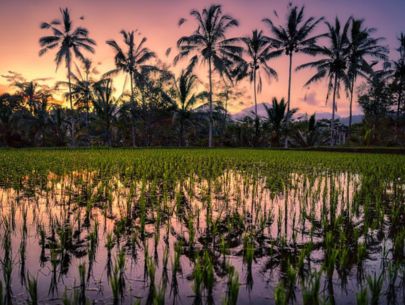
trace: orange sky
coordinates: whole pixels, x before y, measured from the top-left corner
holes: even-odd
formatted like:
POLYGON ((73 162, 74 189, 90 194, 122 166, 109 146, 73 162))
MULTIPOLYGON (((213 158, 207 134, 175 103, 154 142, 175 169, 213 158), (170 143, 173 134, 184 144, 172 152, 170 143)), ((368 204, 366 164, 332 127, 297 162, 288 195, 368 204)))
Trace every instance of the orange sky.
MULTIPOLYGON (((96 53, 91 57, 94 62, 101 63, 98 69, 104 73, 113 67, 113 51, 104 43, 108 39, 121 40, 119 30, 138 30, 149 39, 147 45, 158 54, 161 59, 169 61, 164 54, 168 47, 172 47, 174 56, 176 40, 182 35, 190 33, 193 25, 192 20, 180 28, 176 25, 180 17, 187 17, 192 8, 201 8, 213 2, 202 0, 69 0, 0 0, 0 74, 4 76, 9 70, 21 73, 28 79, 50 77, 53 81, 64 79, 66 73, 62 65, 57 73, 53 61, 54 53, 49 53, 42 57, 38 56, 39 47, 37 39, 46 32, 38 28, 41 21, 48 21, 59 17, 59 7, 70 7, 75 25, 83 25, 90 30, 90 36, 97 41, 96 53), (79 20, 82 15, 84 20, 79 20)), ((375 0, 309 0, 307 1, 293 1, 296 5, 305 4, 307 16, 324 16, 330 20, 337 15, 342 19, 352 16, 366 19, 366 25, 376 27, 379 35, 387 38, 386 44, 396 46, 396 37, 401 31, 405 31, 405 19, 403 15, 405 8, 405 0, 391 0, 387 1, 375 0)), ((284 18, 288 0, 224 0, 215 2, 223 5, 223 10, 239 20, 240 27, 230 32, 230 36, 240 36, 248 34, 253 28, 263 29, 268 34, 267 29, 261 21, 265 17, 277 18, 273 15, 273 10, 277 10, 281 19, 284 18)), ((322 82, 309 88, 302 88, 310 74, 310 70, 293 73, 292 107, 300 107, 300 112, 329 112, 331 105, 325 105, 325 83, 322 82)), ((287 95, 287 59, 283 57, 270 62, 270 65, 278 71, 279 82, 264 83, 263 91, 259 96, 259 102, 268 102, 273 96, 282 97, 287 95)), ((233 113, 253 104, 247 93, 242 105, 239 100, 232 103, 230 109, 233 113)), ((343 94, 338 103, 338 113, 343 116, 347 115, 347 100, 343 94)), ((297 55, 293 63, 300 64, 312 58, 297 55)), ((4 78, 0 78, 0 91, 4 91, 6 83, 4 78)), ((206 71, 201 66, 199 74, 204 82, 206 71)), ((116 81, 118 91, 122 89, 122 78, 116 81)), ((251 89, 247 84, 241 86, 245 92, 251 89)))

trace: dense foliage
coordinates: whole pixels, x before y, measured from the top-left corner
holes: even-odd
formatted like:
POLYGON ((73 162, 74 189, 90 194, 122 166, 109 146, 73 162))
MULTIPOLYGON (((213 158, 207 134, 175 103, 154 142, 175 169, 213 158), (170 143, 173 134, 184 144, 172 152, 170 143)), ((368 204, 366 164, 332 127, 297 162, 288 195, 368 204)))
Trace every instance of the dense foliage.
MULTIPOLYGON (((41 56, 54 52, 56 68, 65 63, 67 82, 59 82, 53 87, 45 86, 38 80, 29 81, 17 74, 5 75, 14 91, 0 96, 0 146, 7 146, 211 146, 314 146, 353 143, 360 145, 403 145, 405 137, 405 105, 403 101, 405 88, 405 38, 403 34, 399 37, 399 46, 390 59, 382 37, 375 37, 376 28, 365 27, 363 20, 352 17, 344 22, 338 18, 332 22, 306 15, 305 8, 289 4, 286 19, 279 24, 272 18, 263 19, 267 30, 254 29, 250 35, 242 37, 228 37, 229 30, 239 26, 239 21, 224 12, 221 5, 212 5, 201 10, 191 10, 190 19, 182 18, 178 23, 194 22, 195 30, 179 39, 174 64, 186 61, 186 67, 176 75, 171 64, 158 59, 155 53, 147 47, 147 38, 136 36, 134 31, 121 31, 122 41, 106 40, 113 52, 115 67, 100 76, 89 56, 95 51, 96 43, 86 28, 75 24, 68 9, 61 9, 61 18, 41 23, 41 29, 47 33, 39 40, 41 56), (293 69, 293 56, 296 52, 314 56, 313 61, 295 66, 295 70, 312 69, 316 71, 304 86, 323 80, 327 81, 327 100, 332 96, 331 119, 319 122, 312 117, 298 116, 300 104, 290 100, 293 69), (276 79, 281 72, 274 67, 272 59, 284 55, 289 58, 289 77, 286 103, 273 103, 264 117, 258 115, 257 93, 265 86, 262 76, 276 79), (254 111, 239 119, 233 119, 227 110, 230 103, 239 102, 235 98, 238 87, 244 79, 252 84, 254 111), (349 102, 350 115, 347 127, 335 120, 338 98, 343 94, 349 102), (364 111, 364 121, 352 127, 352 109, 358 101, 364 111), (208 80, 207 90, 202 89, 202 81, 197 78, 196 66, 207 68, 208 80), (125 75, 127 85, 120 91, 114 87, 114 77, 119 74, 125 75), (56 93, 64 91, 62 104, 55 102, 56 93), (359 80, 363 82, 357 91, 359 80)), ((245 91, 238 99, 247 98, 245 91)))

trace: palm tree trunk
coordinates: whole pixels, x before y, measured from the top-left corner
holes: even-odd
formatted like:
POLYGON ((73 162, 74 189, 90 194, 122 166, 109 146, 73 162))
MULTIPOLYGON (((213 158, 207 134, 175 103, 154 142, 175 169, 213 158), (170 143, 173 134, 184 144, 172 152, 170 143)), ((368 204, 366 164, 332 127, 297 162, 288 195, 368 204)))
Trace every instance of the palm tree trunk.
POLYGON ((184 124, 183 119, 181 119, 180 124, 180 147, 184 146, 184 124))
POLYGON ((402 86, 400 85, 398 96, 397 108, 397 112, 396 117, 397 123, 398 125, 400 115, 400 111, 402 96, 402 86))
MULTIPOLYGON (((87 129, 86 135, 86 139, 87 143, 85 144, 89 145, 90 143, 90 139, 89 122, 89 114, 90 102, 90 98, 87 98, 85 104, 86 112, 85 121, 86 131, 87 129)), ((86 81, 89 85, 89 73, 87 70, 86 75, 86 81)))
POLYGON ((130 73, 130 77, 131 95, 131 101, 133 109, 132 109, 131 113, 132 119, 131 126, 131 130, 132 146, 134 147, 136 146, 136 142, 135 125, 135 119, 134 115, 135 107, 134 92, 133 79, 133 75, 134 74, 130 73))
POLYGON ((134 122, 132 122, 131 126, 131 130, 132 146, 135 147, 136 147, 135 136, 135 129, 134 122))
POLYGON ((257 99, 256 74, 256 70, 254 70, 253 78, 254 88, 253 87, 254 95, 255 113, 255 144, 257 144, 258 137, 259 133, 259 121, 258 114, 257 99))
POLYGON ((86 135, 86 143, 89 147, 90 145, 90 138, 89 121, 89 101, 87 101, 86 108, 86 115, 85 119, 86 129, 87 130, 86 135))
POLYGON ((213 108, 212 97, 213 93, 212 82, 212 74, 211 59, 210 57, 208 61, 209 67, 209 110, 209 130, 208 147, 212 148, 212 141, 213 123, 212 112, 213 108))
POLYGON ((90 127, 89 126, 89 106, 87 102, 86 111, 86 119, 85 117, 86 128, 90 127))
MULTIPOLYGON (((292 52, 289 56, 289 73, 288 88, 288 92, 287 109, 287 115, 290 111, 291 97, 291 88, 292 70, 292 52)), ((285 148, 288 148, 288 136, 286 136, 285 141, 285 148)), ((289 122, 287 120, 287 129, 288 127, 289 122)))
POLYGON ((350 97, 349 114, 349 120, 348 133, 349 138, 351 134, 352 118, 352 113, 353 101, 354 87, 355 79, 354 77, 351 84, 350 93, 350 97))
POLYGON ((75 135, 75 124, 74 115, 73 110, 74 112, 73 105, 72 97, 71 78, 71 70, 70 61, 67 66, 68 70, 68 85, 69 95, 70 107, 71 111, 72 111, 70 120, 71 126, 71 138, 72 146, 74 147, 76 146, 75 135))
POLYGON ((331 128, 330 132, 331 136, 331 140, 330 145, 333 146, 334 146, 334 126, 336 102, 336 98, 337 82, 337 75, 335 74, 334 84, 333 93, 332 111, 331 128))
POLYGON ((395 141, 399 140, 398 139, 400 124, 399 119, 400 121, 400 110, 402 98, 402 85, 400 85, 398 96, 397 108, 396 119, 396 128, 395 137, 395 141))
POLYGON ((291 88, 292 70, 292 54, 290 54, 289 57, 289 72, 288 89, 288 94, 287 109, 288 113, 290 111, 291 97, 291 88))
POLYGON ((110 123, 109 119, 107 119, 107 144, 110 148, 112 145, 111 136, 110 123))
POLYGON ((255 116, 257 120, 258 116, 257 101, 256 82, 256 71, 255 69, 253 77, 254 89, 253 87, 254 91, 254 95, 255 111, 255 116))

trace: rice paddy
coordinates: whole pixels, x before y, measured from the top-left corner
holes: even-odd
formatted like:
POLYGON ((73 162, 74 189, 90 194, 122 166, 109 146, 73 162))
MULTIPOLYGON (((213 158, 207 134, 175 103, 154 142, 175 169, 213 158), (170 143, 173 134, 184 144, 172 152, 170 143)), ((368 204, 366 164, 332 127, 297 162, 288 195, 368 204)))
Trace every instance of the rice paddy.
POLYGON ((372 304, 405 304, 405 156, 399 155, 279 151, 236 149, 160 149, 150 150, 103 149, 79 150, 0 150, 0 304, 215 304, 227 305, 244 304, 372 304))

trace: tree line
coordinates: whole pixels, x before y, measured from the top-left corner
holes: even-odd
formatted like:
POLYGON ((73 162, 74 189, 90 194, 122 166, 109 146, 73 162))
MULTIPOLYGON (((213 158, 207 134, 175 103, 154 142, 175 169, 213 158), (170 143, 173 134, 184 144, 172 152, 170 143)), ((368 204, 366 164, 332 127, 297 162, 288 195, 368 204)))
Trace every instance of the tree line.
POLYGON ((122 41, 106 40, 114 53, 115 68, 100 75, 90 57, 95 51, 96 44, 85 27, 75 26, 68 8, 61 9, 59 19, 41 23, 40 27, 47 33, 39 39, 40 57, 53 52, 56 67, 65 66, 67 79, 50 88, 37 80, 28 81, 17 74, 8 75, 11 85, 16 89, 14 93, 6 93, 0 96, 0 146, 87 146, 91 145, 126 146, 285 146, 301 146, 334 145, 343 143, 397 145, 404 142, 405 38, 404 33, 398 38, 399 44, 393 59, 388 57, 389 49, 384 43, 384 38, 376 36, 376 29, 365 26, 364 20, 351 17, 343 22, 338 18, 331 22, 322 17, 307 17, 304 7, 289 5, 285 20, 279 23, 270 18, 263 18, 264 30, 256 29, 244 37, 230 37, 228 31, 239 26, 238 20, 223 12, 222 5, 212 5, 200 10, 192 10, 189 19, 182 18, 177 25, 192 21, 196 30, 178 39, 174 65, 181 61, 187 64, 177 75, 148 48, 146 37, 138 38, 135 31, 121 31, 122 41), (316 116, 298 117, 296 104, 291 99, 293 72, 309 68, 313 73, 304 86, 325 80, 327 84, 327 101, 331 99, 331 119, 316 120, 316 116), (278 73, 272 63, 273 59, 282 56, 289 58, 287 99, 273 99, 271 105, 265 107, 266 116, 259 116, 257 97, 268 79, 278 79, 278 73), (244 95, 238 86, 243 79, 251 83, 254 108, 252 113, 237 120, 231 118, 227 104, 244 95), (344 94, 349 102, 349 121, 346 127, 336 120, 337 99, 344 94), (365 113, 362 124, 352 124, 352 108, 357 101, 365 113), (130 87, 119 92, 113 87, 114 78, 122 73, 130 87), (208 75, 207 89, 201 89, 202 82, 196 74, 196 66, 203 66, 208 75), (52 102, 55 91, 63 91, 69 108, 52 102), (295 54, 304 54, 314 57, 312 61, 295 65, 295 54))

